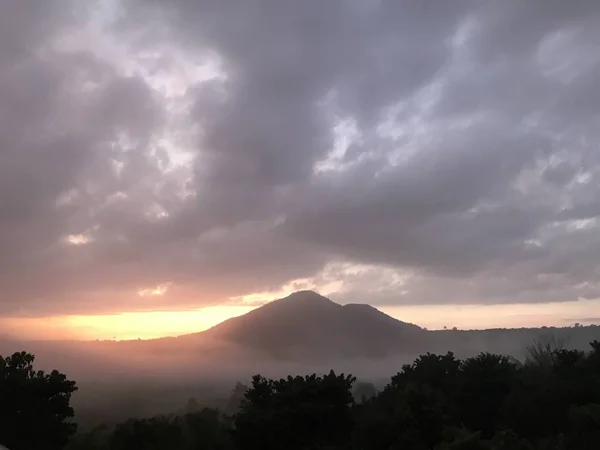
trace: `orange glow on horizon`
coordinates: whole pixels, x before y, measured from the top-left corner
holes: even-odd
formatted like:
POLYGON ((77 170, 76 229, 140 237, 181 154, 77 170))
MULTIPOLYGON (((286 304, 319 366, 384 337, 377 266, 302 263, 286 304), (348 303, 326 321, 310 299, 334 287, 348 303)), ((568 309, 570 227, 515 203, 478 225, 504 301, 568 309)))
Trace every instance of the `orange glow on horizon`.
MULTIPOLYGON (((21 339, 43 339, 112 340, 147 339, 188 334, 203 331, 227 319, 245 314, 256 308, 256 305, 222 305, 187 311, 169 311, 137 312, 107 315, 78 315, 37 318, 0 318, 0 328, 5 336, 21 339)), ((571 326, 577 321, 585 325, 600 322, 597 318, 586 321, 591 312, 600 310, 600 300, 581 300, 574 302, 534 304, 478 305, 445 305, 391 306, 378 308, 383 312, 402 321, 410 322, 429 329, 437 329, 457 327, 461 329, 510 328, 552 326, 571 326)))
POLYGON ((194 333, 203 331, 217 324, 230 318, 245 314, 255 308, 254 306, 216 306, 186 311, 168 311, 136 312, 106 315, 78 315, 42 318, 16 318, 0 321, 9 336, 14 337, 21 337, 25 334, 27 339, 41 339, 114 340, 148 339, 194 333))
POLYGON ((250 306, 213 306, 197 310, 183 311, 165 311, 130 313, 126 313, 114 315, 90 316, 73 316, 68 319, 69 326, 84 331, 88 339, 115 339, 122 340, 142 338, 140 339, 148 339, 194 333, 203 331, 227 319, 244 314, 255 308, 250 306))
POLYGON ((600 310, 600 300, 578 300, 580 301, 545 303, 517 304, 473 305, 455 305, 401 306, 379 307, 381 311, 400 320, 413 323, 432 330, 456 327, 463 330, 474 329, 509 328, 535 328, 544 326, 553 327, 567 327, 579 322, 585 325, 600 323, 599 316, 593 312, 600 310))

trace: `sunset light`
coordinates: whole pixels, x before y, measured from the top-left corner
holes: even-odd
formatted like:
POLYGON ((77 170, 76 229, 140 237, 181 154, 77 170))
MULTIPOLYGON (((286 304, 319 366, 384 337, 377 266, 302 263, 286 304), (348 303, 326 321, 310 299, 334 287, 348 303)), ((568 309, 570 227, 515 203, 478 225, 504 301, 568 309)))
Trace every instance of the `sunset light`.
POLYGON ((196 310, 182 311, 160 311, 127 313, 108 315, 79 315, 43 318, 11 318, 0 320, 0 326, 10 335, 16 335, 26 336, 30 339, 48 339, 115 340, 150 339, 168 336, 175 336, 203 331, 227 319, 244 314, 255 308, 251 306, 214 306, 196 310))
MULTIPOLYGON (((265 299, 258 296, 247 296, 254 301, 247 305, 213 306, 195 310, 136 312, 107 315, 78 315, 38 318, 8 318, 0 320, 0 326, 9 336, 25 335, 29 339, 48 339, 117 340, 148 339, 189 334, 203 331, 227 319, 245 314, 260 306, 265 299)), ((581 300, 573 302, 563 302, 546 304, 542 307, 536 304, 476 305, 434 305, 396 306, 380 307, 380 310, 400 320, 417 324, 431 330, 456 327, 460 329, 479 329, 503 327, 516 328, 531 326, 571 326, 575 323, 590 324, 600 322, 600 318, 586 316, 587 310, 600 308, 600 302, 596 300, 581 300)))
POLYGON ((185 311, 171 311, 149 312, 127 313, 111 315, 87 316, 74 316, 66 319, 67 326, 75 330, 80 330, 83 338, 92 339, 115 339, 120 340, 141 338, 146 339, 180 335, 203 331, 227 319, 244 314, 253 309, 249 306, 215 306, 197 310, 185 311))
POLYGON ((459 448, 497 449, 600 448, 600 352, 600 0, 376 1, 314 0, 0 0, 0 410, 0 449, 97 450, 169 448, 180 450, 459 448))

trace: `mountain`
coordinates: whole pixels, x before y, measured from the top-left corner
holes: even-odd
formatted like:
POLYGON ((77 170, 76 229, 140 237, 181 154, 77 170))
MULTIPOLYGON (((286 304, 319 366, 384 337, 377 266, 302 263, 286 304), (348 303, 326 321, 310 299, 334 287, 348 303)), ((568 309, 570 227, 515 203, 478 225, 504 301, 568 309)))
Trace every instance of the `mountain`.
POLYGON ((108 373, 117 378, 131 376, 141 379, 147 377, 189 380, 201 374, 204 378, 221 379, 227 374, 235 380, 242 373, 262 373, 280 368, 286 373, 300 373, 320 367, 347 367, 353 373, 369 371, 368 376, 378 376, 400 368, 399 361, 408 362, 427 352, 442 354, 452 350, 461 359, 483 352, 501 353, 524 359, 526 348, 537 339, 553 335, 568 343, 568 347, 588 351, 590 341, 600 340, 600 325, 556 328, 427 331, 415 325, 397 320, 368 305, 362 304, 339 305, 322 296, 310 291, 301 291, 258 308, 245 315, 230 319, 206 331, 180 336, 146 340, 112 341, 38 341, 0 340, 0 356, 26 350, 36 355, 36 362, 41 369, 48 370, 58 367, 77 379, 96 380, 105 379, 108 373))
POLYGON ((299 291, 285 298, 271 302, 242 316, 230 319, 200 334, 205 339, 215 342, 225 342, 254 351, 258 351, 279 359, 290 359, 304 357, 316 358, 345 357, 381 357, 410 348, 412 342, 425 332, 418 326, 397 320, 368 305, 358 304, 340 305, 312 291, 299 291))

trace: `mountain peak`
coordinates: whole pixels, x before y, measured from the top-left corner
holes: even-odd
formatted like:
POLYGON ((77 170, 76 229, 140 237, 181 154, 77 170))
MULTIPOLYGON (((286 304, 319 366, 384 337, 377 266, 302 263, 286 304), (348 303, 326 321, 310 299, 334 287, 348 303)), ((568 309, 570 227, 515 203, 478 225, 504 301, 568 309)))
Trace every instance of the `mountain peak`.
POLYGON ((304 301, 302 302, 310 301, 314 302, 317 301, 330 303, 332 301, 327 298, 321 295, 314 291, 310 290, 301 290, 293 293, 284 298, 283 300, 298 301, 304 301))
POLYGON ((307 358, 314 360, 333 357, 338 358, 355 356, 362 357, 379 357, 399 352, 405 349, 419 327, 401 322, 368 305, 349 305, 343 306, 313 291, 303 290, 291 294, 284 298, 270 302, 242 316, 230 319, 204 332, 205 336, 260 351, 280 359, 307 358))
POLYGON ((342 306, 321 295, 316 292, 309 290, 302 290, 293 293, 281 299, 271 302, 259 309, 267 310, 271 312, 276 311, 287 311, 293 315, 302 313, 311 314, 316 314, 334 309, 342 308, 342 306))

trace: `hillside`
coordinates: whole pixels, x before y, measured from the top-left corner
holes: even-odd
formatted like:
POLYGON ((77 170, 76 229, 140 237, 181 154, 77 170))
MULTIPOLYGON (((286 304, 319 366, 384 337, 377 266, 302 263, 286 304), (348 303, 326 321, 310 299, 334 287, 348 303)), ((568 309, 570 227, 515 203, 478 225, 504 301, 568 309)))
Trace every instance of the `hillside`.
POLYGON ((282 299, 271 302, 243 316, 230 319, 202 333, 202 337, 214 341, 226 342, 261 351, 273 357, 287 359, 303 356, 311 357, 380 357, 412 347, 411 342, 416 336, 424 332, 420 327, 397 320, 368 305, 351 304, 342 306, 312 291, 300 291, 282 299))
POLYGON ((243 360, 275 359, 281 361, 325 361, 333 359, 354 358, 376 359, 398 354, 414 356, 427 352, 442 353, 453 351, 462 357, 471 356, 480 352, 507 353, 519 358, 524 358, 526 347, 539 337, 550 333, 558 336, 571 348, 586 349, 591 340, 600 339, 600 326, 585 327, 439 331, 427 331, 415 325, 397 320, 366 304, 340 305, 312 291, 300 291, 282 299, 271 302, 244 315, 227 320, 206 331, 172 338, 99 344, 142 353, 150 353, 157 356, 179 356, 190 359, 199 358, 203 360, 239 362, 243 360))
MULTIPOLYGON (((427 331, 415 325, 397 320, 366 304, 340 305, 312 291, 301 291, 258 308, 245 315, 230 319, 206 331, 186 335, 147 340, 78 342, 56 341, 23 342, 0 339, 0 355, 25 349, 35 353, 42 367, 60 366, 81 377, 88 378, 98 373, 97 366, 116 374, 125 374, 135 370, 153 376, 168 373, 183 377, 200 372, 220 377, 225 370, 235 374, 252 366, 252 370, 264 370, 264 362, 287 362, 300 364, 371 359, 369 367, 375 370, 375 359, 385 363, 391 357, 393 361, 408 360, 426 352, 441 353, 452 351, 462 358, 482 352, 508 353, 522 360, 526 347, 541 336, 552 334, 563 340, 569 348, 587 349, 590 341, 600 339, 600 326, 552 328, 427 331)), ((364 363, 356 362, 361 368, 364 363)))

